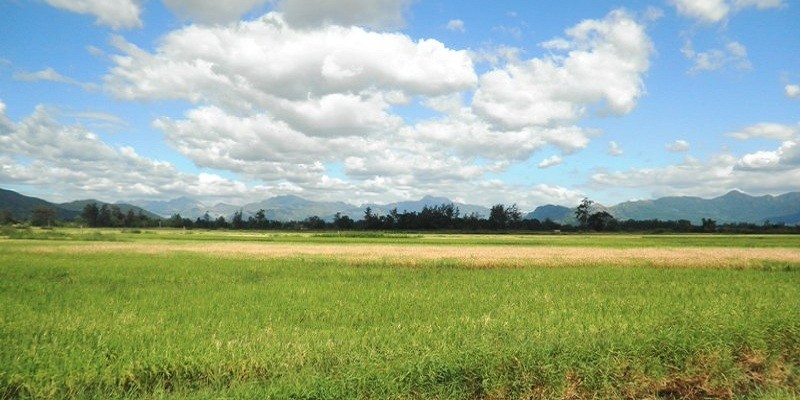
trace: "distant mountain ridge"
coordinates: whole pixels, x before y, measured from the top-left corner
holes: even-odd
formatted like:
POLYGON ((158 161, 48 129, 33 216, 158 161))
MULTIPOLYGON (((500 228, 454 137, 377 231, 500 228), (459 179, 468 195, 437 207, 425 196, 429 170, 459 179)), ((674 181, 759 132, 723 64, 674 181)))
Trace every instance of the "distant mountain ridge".
MULTIPOLYGON (((130 209, 136 213, 141 212, 151 218, 166 217, 178 214, 185 218, 196 219, 208 214, 215 219, 221 216, 229 220, 234 213, 241 210, 245 219, 263 209, 268 219, 282 221, 299 221, 315 215, 330 222, 337 212, 357 220, 363 218, 365 208, 370 207, 375 214, 386 215, 396 208, 399 212, 419 212, 425 207, 451 203, 458 207, 461 216, 475 213, 483 217, 489 216, 489 209, 482 206, 454 202, 444 197, 426 196, 419 200, 379 204, 372 203, 356 206, 342 202, 314 201, 291 195, 279 196, 240 206, 222 203, 207 207, 193 198, 183 197, 167 201, 135 201, 113 204, 92 200, 82 200, 59 204, 49 202, 38 198, 26 196, 10 190, 0 189, 0 211, 10 211, 13 217, 20 220, 29 218, 34 208, 41 206, 50 207, 56 210, 59 219, 70 220, 78 217, 86 204, 93 202, 118 206, 124 214, 130 209)), ((686 196, 680 197, 665 197, 653 200, 628 201, 609 207, 594 203, 593 211, 607 211, 619 220, 633 219, 638 220, 675 220, 684 219, 698 225, 704 217, 723 223, 741 222, 761 224, 766 221, 791 225, 800 225, 800 192, 793 192, 780 195, 753 196, 734 190, 722 196, 710 199, 686 196)), ((559 205, 544 205, 525 215, 525 219, 549 220, 563 224, 576 224, 573 208, 559 205)))
POLYGON ((758 196, 753 196, 734 190, 722 196, 710 199, 704 199, 697 197, 666 197, 653 200, 645 200, 624 202, 609 208, 609 212, 616 218, 620 220, 634 219, 639 220, 650 219, 671 220, 686 219, 697 225, 703 218, 709 218, 721 223, 730 223, 741 222, 761 224, 766 221, 775 222, 782 222, 788 225, 795 225, 800 224, 800 192, 793 192, 775 196, 770 195, 758 196))
POLYGON ((0 189, 0 211, 9 211, 14 219, 21 220, 29 218, 34 209, 40 207, 47 207, 55 210, 58 219, 65 220, 72 220, 79 217, 85 206, 91 203, 95 203, 99 206, 106 205, 119 207, 121 212, 126 213, 131 210, 136 214, 141 213, 150 218, 156 219, 161 218, 156 214, 139 207, 130 204, 122 203, 107 203, 100 201, 91 199, 87 200, 80 200, 64 203, 54 203, 34 197, 26 196, 10 190, 0 189))

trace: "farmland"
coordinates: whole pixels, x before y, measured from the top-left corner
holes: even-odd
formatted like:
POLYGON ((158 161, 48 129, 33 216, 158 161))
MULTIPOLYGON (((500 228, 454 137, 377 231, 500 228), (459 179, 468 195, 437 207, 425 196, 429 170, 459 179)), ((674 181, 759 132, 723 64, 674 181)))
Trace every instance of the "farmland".
POLYGON ((75 230, 5 231, 0 245, 0 398, 496 398, 795 398, 800 391, 800 236, 448 235, 163 231, 75 230))

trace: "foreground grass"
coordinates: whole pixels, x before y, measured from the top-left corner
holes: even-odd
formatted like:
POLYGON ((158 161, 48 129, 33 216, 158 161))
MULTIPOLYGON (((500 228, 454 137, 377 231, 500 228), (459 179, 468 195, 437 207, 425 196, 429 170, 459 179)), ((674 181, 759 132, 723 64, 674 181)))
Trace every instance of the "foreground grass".
POLYGON ((566 268, 467 268, 455 261, 430 259, 409 269, 373 261, 354 262, 334 257, 234 258, 186 252, 144 254, 117 249, 110 253, 30 252, 28 242, 0 240, 0 398, 164 398, 535 398, 732 398, 737 397, 794 398, 800 391, 800 269, 657 268, 608 264, 566 268))

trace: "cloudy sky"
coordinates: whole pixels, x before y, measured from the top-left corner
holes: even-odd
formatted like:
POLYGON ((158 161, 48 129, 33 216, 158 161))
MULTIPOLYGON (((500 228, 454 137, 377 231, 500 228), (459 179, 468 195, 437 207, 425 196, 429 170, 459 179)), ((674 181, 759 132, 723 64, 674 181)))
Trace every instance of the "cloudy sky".
POLYGON ((14 0, 0 2, 0 187, 56 201, 92 198, 107 201, 196 197, 206 202, 243 203, 289 193, 316 200, 340 200, 355 204, 414 199, 430 194, 474 204, 517 203, 525 210, 547 203, 574 205, 585 195, 604 204, 669 195, 717 196, 735 188, 755 195, 800 191, 800 3, 788 0, 509 1, 413 0, 14 0))

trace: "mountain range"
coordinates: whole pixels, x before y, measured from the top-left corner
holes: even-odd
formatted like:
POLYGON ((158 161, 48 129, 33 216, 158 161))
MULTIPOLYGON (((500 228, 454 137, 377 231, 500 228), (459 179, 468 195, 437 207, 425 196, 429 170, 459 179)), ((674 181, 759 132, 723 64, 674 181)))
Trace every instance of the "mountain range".
MULTIPOLYGON (((207 206, 192 198, 183 197, 167 201, 133 201, 110 204, 94 200, 82 200, 65 203, 52 203, 38 198, 26 196, 10 190, 0 189, 0 211, 10 211, 15 219, 28 219, 35 208, 42 206, 54 208, 60 219, 70 220, 79 216, 85 205, 91 203, 115 205, 125 214, 129 209, 137 213, 141 212, 151 218, 168 217, 179 213, 183 218, 197 219, 208 213, 213 219, 222 216, 229 220, 235 212, 241 211, 245 219, 263 209, 267 219, 284 221, 301 220, 314 215, 330 222, 338 212, 355 220, 362 219, 366 208, 370 207, 374 214, 385 215, 396 209, 400 212, 418 212, 424 207, 452 203, 459 208, 461 215, 477 214, 483 217, 489 216, 489 209, 482 206, 453 202, 444 197, 427 196, 415 201, 405 201, 386 204, 366 204, 356 206, 342 202, 314 201, 291 195, 279 196, 239 206, 223 203, 207 206)), ((606 211, 619 220, 635 219, 688 220, 698 225, 703 218, 710 218, 720 223, 743 222, 761 224, 766 221, 791 225, 800 225, 800 192, 793 192, 780 195, 751 196, 739 191, 732 191, 724 195, 710 199, 689 196, 630 201, 608 207, 595 203, 592 212, 606 211)), ((523 217, 527 219, 550 220, 564 224, 576 224, 572 208, 559 205, 543 205, 523 217)))
MULTIPOLYGON (((689 196, 673 197, 665 197, 653 200, 641 200, 625 202, 608 207, 598 204, 593 204, 593 212, 606 211, 619 220, 646 220, 650 219, 669 220, 688 220, 695 224, 700 224, 703 218, 712 219, 719 223, 733 223, 740 222, 761 224, 767 221, 771 223, 782 223, 788 225, 800 225, 800 192, 793 192, 780 195, 753 196, 734 190, 722 196, 710 199, 689 196)), ((576 224, 573 208, 548 205, 539 207, 525 217, 543 220, 547 218, 563 224, 576 224)))

